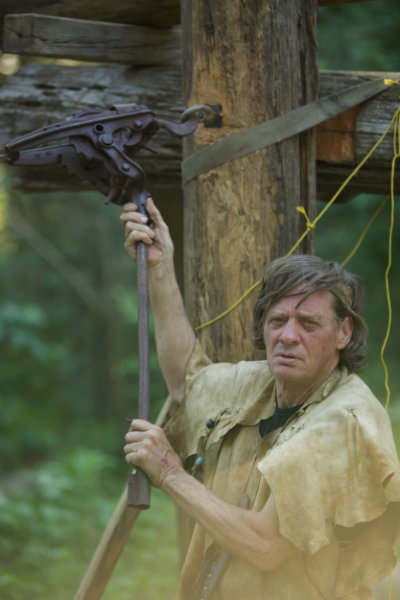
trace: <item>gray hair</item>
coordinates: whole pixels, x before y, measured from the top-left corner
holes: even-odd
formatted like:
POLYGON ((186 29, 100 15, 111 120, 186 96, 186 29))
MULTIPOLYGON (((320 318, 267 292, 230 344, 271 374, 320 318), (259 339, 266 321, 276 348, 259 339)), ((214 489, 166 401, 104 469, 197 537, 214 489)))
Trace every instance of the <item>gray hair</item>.
POLYGON ((261 291, 255 305, 253 315, 252 340, 256 348, 265 350, 264 333, 265 320, 268 312, 273 305, 295 288, 300 285, 306 286, 306 294, 299 303, 307 296, 315 291, 326 290, 332 294, 333 308, 337 324, 347 317, 351 319, 353 327, 351 339, 345 348, 340 351, 339 367, 345 367, 351 372, 359 371, 364 365, 365 357, 363 350, 366 346, 367 326, 361 314, 364 296, 362 287, 357 277, 343 269, 340 265, 334 262, 328 262, 318 257, 311 255, 294 255, 276 259, 267 268, 263 277, 261 291))

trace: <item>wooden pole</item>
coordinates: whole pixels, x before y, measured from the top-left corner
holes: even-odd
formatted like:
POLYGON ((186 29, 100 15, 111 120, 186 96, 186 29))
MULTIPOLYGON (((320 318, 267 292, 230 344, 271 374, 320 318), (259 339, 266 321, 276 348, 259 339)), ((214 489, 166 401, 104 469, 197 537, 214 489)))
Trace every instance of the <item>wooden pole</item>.
MULTIPOLYGON (((133 526, 141 511, 128 505, 128 489, 125 487, 109 522, 93 555, 90 563, 81 581, 75 596, 73 600, 99 600, 102 596, 114 568, 123 550, 131 532, 133 526)), ((164 405, 157 419, 156 424, 162 426, 169 408, 168 400, 164 405)))
MULTIPOLYGON (((287 253, 304 229, 304 219, 295 208, 302 204, 312 219, 315 202, 315 170, 314 133, 309 131, 300 135, 207 172, 185 186, 185 257, 185 299, 190 319, 195 326, 217 315, 232 304, 261 274, 264 266, 274 258, 287 253)), ((221 104, 223 108, 223 128, 200 128, 184 145, 184 157, 228 135, 285 113, 317 98, 317 74, 315 33, 317 2, 304 0, 238 0, 205 2, 201 0, 187 0, 182 4, 184 104, 188 106, 199 104, 221 104)), ((202 343, 212 360, 229 360, 250 359, 255 356, 250 340, 251 312, 254 297, 250 297, 231 315, 200 333, 202 343)), ((310 237, 300 249, 304 253, 312 250, 310 237)))

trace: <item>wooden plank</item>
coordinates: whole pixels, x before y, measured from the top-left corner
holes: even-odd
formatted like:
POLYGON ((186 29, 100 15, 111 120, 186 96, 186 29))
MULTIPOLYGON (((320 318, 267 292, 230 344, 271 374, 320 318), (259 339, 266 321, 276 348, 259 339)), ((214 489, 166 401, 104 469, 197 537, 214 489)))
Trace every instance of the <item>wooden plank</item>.
POLYGON ((170 27, 180 23, 180 4, 178 0, 83 0, 0 0, 0 16, 1 20, 6 14, 15 13, 38 13, 53 16, 93 20, 94 16, 99 21, 113 22, 161 27, 170 27))
POLYGON ((3 51, 9 53, 59 58, 67 58, 85 61, 108 62, 135 65, 180 65, 180 28, 163 29, 159 28, 66 18, 34 14, 11 14, 5 16, 3 34, 3 51))

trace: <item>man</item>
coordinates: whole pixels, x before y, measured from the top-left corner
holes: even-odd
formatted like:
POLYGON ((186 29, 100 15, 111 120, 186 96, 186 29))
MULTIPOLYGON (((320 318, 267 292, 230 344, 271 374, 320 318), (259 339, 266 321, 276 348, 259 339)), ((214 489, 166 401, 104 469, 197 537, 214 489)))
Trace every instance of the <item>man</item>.
POLYGON ((267 361, 212 365, 202 351, 187 318, 173 270, 173 248, 168 229, 154 203, 148 199, 151 228, 132 204, 126 206, 121 218, 126 232, 126 248, 134 259, 136 242, 148 244, 150 293, 153 310, 159 361, 172 401, 171 417, 163 430, 144 421, 135 419, 126 438, 126 461, 145 470, 153 484, 169 495, 195 522, 182 572, 179 599, 242 600, 246 598, 280 600, 373 599, 370 587, 395 566, 394 546, 400 498, 400 471, 387 414, 364 383, 352 372, 360 366, 360 351, 365 343, 366 327, 360 315, 361 291, 357 280, 338 266, 311 256, 286 257, 273 262, 267 270, 254 313, 253 339, 257 347, 265 348, 267 361), (239 505, 245 497, 247 508, 239 505))

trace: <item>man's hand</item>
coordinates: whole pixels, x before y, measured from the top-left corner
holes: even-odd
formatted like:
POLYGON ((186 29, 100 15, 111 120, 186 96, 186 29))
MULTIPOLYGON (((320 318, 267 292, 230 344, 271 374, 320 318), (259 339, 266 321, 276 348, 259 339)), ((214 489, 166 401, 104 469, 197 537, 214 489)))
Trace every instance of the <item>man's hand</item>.
POLYGON ((170 445, 163 430, 159 427, 143 420, 137 419, 131 422, 130 431, 125 436, 126 444, 124 448, 125 456, 127 462, 134 467, 138 467, 145 472, 155 487, 161 488, 164 481, 171 472, 176 472, 183 470, 181 461, 170 445))
POLYGON ((145 243, 148 247, 148 263, 149 267, 153 267, 158 264, 167 257, 172 258, 173 254, 173 245, 168 228, 152 199, 148 198, 146 205, 147 211, 151 219, 151 225, 148 224, 148 220, 146 216, 139 213, 136 205, 132 203, 126 204, 123 212, 119 218, 125 227, 125 248, 133 259, 136 260, 136 243, 140 241, 145 243))

